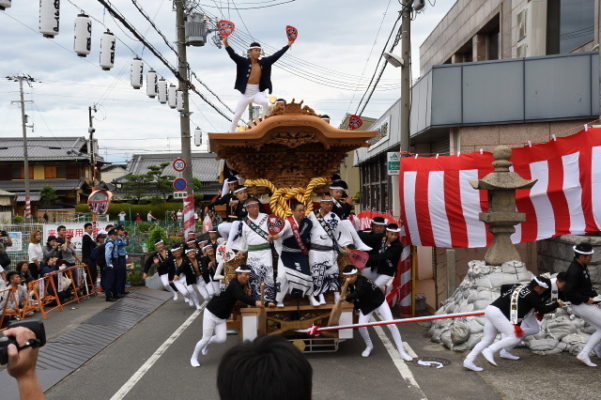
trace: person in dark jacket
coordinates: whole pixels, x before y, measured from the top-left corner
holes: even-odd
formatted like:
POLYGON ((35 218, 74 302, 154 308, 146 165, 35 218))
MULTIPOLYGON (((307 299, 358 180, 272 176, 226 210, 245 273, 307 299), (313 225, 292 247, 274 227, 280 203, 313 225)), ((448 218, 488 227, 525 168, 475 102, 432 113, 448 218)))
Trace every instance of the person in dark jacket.
POLYGON ((92 252, 96 246, 96 242, 92 236, 93 231, 93 227, 92 223, 87 222, 84 226, 85 233, 82 238, 82 256, 81 258, 83 263, 88 266, 91 278, 91 281, 95 284, 98 277, 96 260, 92 258, 92 252))
MULTIPOLYGON (((394 320, 391 311, 383 293, 373 282, 363 276, 358 275, 358 269, 352 265, 346 265, 343 271, 343 275, 348 284, 349 293, 346 297, 346 301, 355 304, 355 308, 360 311, 358 323, 363 324, 370 322, 373 312, 377 311, 380 315, 383 321, 394 320)), ((411 361, 412 357, 408 354, 404 348, 400 333, 396 325, 387 325, 401 358, 406 361, 411 361)), ((367 348, 361 353, 362 357, 369 357, 373 349, 373 345, 367 327, 357 328, 367 348)))
POLYGON ((399 240, 400 229, 397 224, 392 223, 387 225, 384 236, 380 238, 380 243, 369 244, 370 248, 375 246, 376 250, 370 252, 369 264, 361 273, 374 282, 374 284, 385 292, 387 286, 396 273, 398 264, 402 254, 403 247, 399 240))
POLYGON ((150 268, 154 265, 164 288, 173 295, 173 301, 177 301, 178 297, 178 292, 173 282, 172 283, 175 270, 173 262, 173 257, 169 250, 167 249, 163 240, 159 240, 154 244, 155 250, 147 257, 143 271, 143 278, 147 279, 150 268))
POLYGON ((547 304, 543 301, 545 294, 552 288, 551 280, 545 277, 540 276, 533 278, 529 284, 502 285, 501 290, 501 295, 485 309, 486 320, 482 339, 471 351, 464 360, 463 367, 478 372, 484 370, 473 362, 481 352, 489 363, 496 366, 494 355, 498 350, 511 348, 521 341, 524 336, 524 332, 520 325, 528 314, 533 310, 541 314, 552 312, 563 304, 560 299, 547 304), (493 344, 498 332, 502 334, 502 339, 493 344))
POLYGON ((260 104, 263 108, 263 116, 266 112, 269 104, 264 92, 267 88, 272 93, 271 70, 271 66, 290 48, 294 41, 289 40, 288 44, 271 56, 261 58, 262 50, 260 43, 252 42, 247 51, 247 57, 243 57, 235 53, 228 43, 228 38, 224 36, 223 41, 226 50, 230 58, 235 62, 237 67, 235 87, 242 94, 236 107, 230 131, 234 132, 241 117, 247 106, 253 103, 260 104))
POLYGON ((201 366, 198 360, 199 353, 206 355, 208 351, 208 345, 215 343, 225 343, 227 335, 227 319, 232 312, 236 302, 240 301, 252 306, 262 307, 263 303, 259 300, 255 300, 252 296, 247 293, 251 270, 250 266, 242 265, 236 269, 236 277, 232 279, 225 290, 211 299, 204 310, 203 321, 203 336, 201 340, 196 343, 190 362, 193 367, 201 366))
POLYGON ((598 357, 601 357, 601 308, 595 304, 601 301, 601 298, 593 288, 588 269, 587 264, 591 262, 594 251, 591 245, 587 243, 583 243, 573 247, 575 256, 566 273, 566 277, 567 283, 565 293, 566 299, 572 303, 571 307, 574 314, 582 318, 596 329, 587 342, 581 352, 577 355, 577 359, 589 367, 596 367, 597 365, 590 360, 590 352, 594 350, 598 357))

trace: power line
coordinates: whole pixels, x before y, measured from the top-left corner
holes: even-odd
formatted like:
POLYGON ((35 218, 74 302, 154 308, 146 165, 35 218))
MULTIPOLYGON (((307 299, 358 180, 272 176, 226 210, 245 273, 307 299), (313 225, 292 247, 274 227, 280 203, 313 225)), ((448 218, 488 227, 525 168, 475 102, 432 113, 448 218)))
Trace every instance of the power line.
MULTIPOLYGON (((365 92, 361 98, 357 107, 355 114, 360 115, 359 110, 364 99, 369 89, 375 78, 377 72, 376 72, 383 58, 385 50, 389 43, 395 31, 397 25, 401 18, 403 13, 399 12, 398 18, 396 19, 386 42, 384 45, 381 53, 375 68, 374 67, 374 72, 371 79, 365 92)), ((385 61, 381 71, 378 77, 378 82, 381 77, 386 66, 387 62, 385 61)), ((398 38, 400 33, 402 32, 401 27, 398 31, 397 36, 397 44, 398 42, 398 38)), ((374 86, 374 91, 377 84, 377 82, 374 86)), ((363 109, 364 111, 365 107, 364 105, 363 109)), ((371 94, 368 96, 371 97, 371 94)))
POLYGON ((231 118, 227 116, 224 112, 217 107, 198 91, 190 81, 186 77, 182 77, 179 73, 164 57, 155 47, 151 44, 129 23, 125 17, 116 10, 108 0, 98 0, 107 10, 111 15, 115 18, 141 42, 170 70, 177 79, 183 82, 205 102, 226 119, 231 121, 231 118))
POLYGON ((154 29, 161 37, 167 46, 174 52, 176 56, 178 56, 178 52, 177 51, 172 45, 163 33, 138 3, 136 0, 131 0, 132 3, 135 7, 143 16, 150 24, 154 29))
MULTIPOLYGON (((231 7, 240 10, 247 10, 258 9, 269 8, 294 2, 297 0, 286 0, 288 1, 283 1, 279 3, 275 4, 268 5, 268 4, 261 6, 237 7, 231 7)), ((212 8, 218 8, 220 9, 224 6, 218 6, 215 2, 215 5, 206 4, 198 3, 199 6, 202 6, 212 8)))

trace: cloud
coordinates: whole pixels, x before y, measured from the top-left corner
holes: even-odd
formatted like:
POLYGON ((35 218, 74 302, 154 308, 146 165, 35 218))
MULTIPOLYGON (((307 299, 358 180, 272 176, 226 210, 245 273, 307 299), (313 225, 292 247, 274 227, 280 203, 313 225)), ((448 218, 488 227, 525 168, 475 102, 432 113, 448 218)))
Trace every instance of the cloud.
MULTIPOLYGON (((132 90, 129 81, 129 65, 134 55, 142 55, 146 63, 145 72, 151 67, 171 82, 176 82, 171 73, 129 33, 122 30, 96 0, 72 0, 61 2, 61 23, 59 35, 53 39, 45 39, 37 32, 38 5, 32 2, 14 2, 12 7, 0 13, 0 54, 0 76, 22 73, 30 74, 40 81, 27 90, 27 98, 34 100, 34 104, 27 104, 27 113, 36 126, 32 136, 87 136, 88 107, 96 103, 98 110, 94 122, 101 151, 111 161, 124 161, 137 152, 180 151, 179 113, 146 96, 146 89, 132 90), (92 53, 86 58, 77 57, 73 51, 73 21, 80 8, 102 22, 123 42, 117 42, 117 54, 113 71, 102 71, 98 65, 98 49, 100 36, 105 29, 100 23, 93 21, 92 53)), ((300 33, 299 40, 273 69, 274 94, 283 98, 302 100, 318 112, 329 114, 336 125, 342 120, 346 112, 354 113, 363 92, 337 89, 300 78, 297 74, 310 74, 315 79, 334 79, 354 87, 363 72, 362 86, 371 78, 379 55, 400 9, 398 1, 370 0, 300 0, 281 6, 256 10, 228 10, 226 4, 243 6, 244 1, 214 1, 226 7, 206 11, 236 22, 239 36, 246 25, 252 38, 259 40, 265 47, 278 49, 286 43, 284 28, 287 24, 296 26, 300 33), (282 70, 285 62, 294 73, 282 70), (388 14, 383 15, 388 4, 388 14)), ((205 47, 187 47, 189 62, 196 74, 232 109, 239 95, 233 88, 235 66, 224 51, 209 43, 205 47)), ((18 84, 2 79, 0 83, 0 136, 19 136, 21 132, 19 107, 9 102, 18 98, 18 84)), ((435 5, 418 14, 412 26, 413 57, 417 57, 419 46, 454 2, 450 0, 438 0, 435 5)), ((382 78, 382 86, 390 89, 375 92, 363 115, 378 117, 399 97, 400 71, 389 66, 382 78)), ((192 129, 199 125, 204 131, 226 131, 230 124, 195 95, 191 93, 192 129)), ((128 0, 112 3, 175 65, 177 58, 128 0)), ((170 2, 159 0, 138 1, 173 44, 175 36, 175 18, 170 2)), ((198 83, 197 88, 221 109, 225 108, 198 83)), ((419 61, 415 58, 413 62, 414 79, 419 75, 419 61)))

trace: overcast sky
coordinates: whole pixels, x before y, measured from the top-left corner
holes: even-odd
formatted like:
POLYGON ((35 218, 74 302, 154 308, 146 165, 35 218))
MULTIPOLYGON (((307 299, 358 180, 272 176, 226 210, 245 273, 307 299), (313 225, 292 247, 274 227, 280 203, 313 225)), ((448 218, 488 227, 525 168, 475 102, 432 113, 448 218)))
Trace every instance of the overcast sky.
MULTIPOLYGON (((130 63, 134 55, 143 56, 146 72, 151 67, 173 84, 177 82, 169 71, 148 50, 120 25, 94 0, 61 0, 60 34, 53 39, 44 38, 38 31, 38 2, 16 0, 11 8, 0 12, 0 76, 27 74, 39 81, 26 91, 27 113, 35 126, 32 136, 87 136, 88 106, 95 104, 98 110, 94 123, 102 155, 110 162, 126 162, 134 153, 155 152, 176 152, 180 150, 178 112, 146 96, 145 87, 134 91, 129 82, 130 63), (98 21, 93 21, 91 54, 84 59, 73 53, 73 25, 76 14, 82 9, 98 21), (108 28, 118 37, 115 67, 110 71, 102 71, 98 64, 100 34, 108 28)), ((330 114, 333 125, 338 125, 347 113, 355 113, 400 9, 399 0, 297 0, 269 8, 249 9, 253 7, 283 3, 288 0, 197 0, 198 4, 208 13, 233 21, 237 26, 235 35, 246 43, 250 37, 262 43, 268 55, 286 44, 285 25, 294 25, 299 31, 299 39, 271 72, 275 96, 303 101, 320 113, 330 114), (332 87, 321 84, 325 78, 332 87)), ((233 109, 239 93, 234 90, 235 65, 223 50, 210 43, 203 47, 188 47, 189 62, 196 75, 233 109)), ((456 0, 431 0, 412 22, 413 80, 419 76, 419 46, 456 0)), ((1 78, 0 83, 0 138, 21 136, 20 110, 12 101, 18 99, 18 84, 1 78)), ((400 70, 388 66, 363 115, 378 118, 400 95, 400 70)), ((133 6, 131 0, 112 0, 114 5, 174 66, 177 58, 160 37, 133 6)), ((195 95, 191 93, 192 129, 198 126, 209 132, 227 132, 230 123, 195 95)), ((137 0, 171 42, 175 39, 175 17, 170 0, 137 0)), ((202 93, 222 109, 226 109, 204 88, 197 84, 202 93)), ((235 50, 243 51, 234 41, 235 50)), ((400 43, 394 52, 400 54, 400 43)))

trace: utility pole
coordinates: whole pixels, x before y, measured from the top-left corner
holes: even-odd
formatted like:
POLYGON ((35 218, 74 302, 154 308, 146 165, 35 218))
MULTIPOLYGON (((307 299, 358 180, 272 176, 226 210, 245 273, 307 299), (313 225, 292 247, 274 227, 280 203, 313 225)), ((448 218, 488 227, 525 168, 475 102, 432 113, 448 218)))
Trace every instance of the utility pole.
POLYGON ((188 84, 189 68, 187 60, 187 52, 185 40, 185 0, 174 0, 176 15, 177 47, 178 55, 179 89, 183 94, 183 109, 180 113, 181 145, 182 157, 185 161, 187 166, 183 173, 183 177, 188 183, 187 191, 188 195, 184 200, 184 237, 188 233, 194 231, 195 220, 194 219, 194 194, 193 185, 191 144, 190 123, 189 98, 188 84))
POLYGON ((19 82, 20 94, 20 100, 11 102, 12 103, 20 103, 22 124, 23 146, 24 168, 25 199, 25 207, 24 216, 30 223, 32 218, 31 211, 30 180, 29 173, 28 147, 27 136, 27 116, 25 113, 25 105, 23 85, 24 80, 31 87, 31 83, 36 81, 30 76, 19 75, 15 76, 7 76, 6 78, 14 82, 19 82))
POLYGON ((401 38, 402 56, 403 64, 401 68, 401 115, 400 138, 400 153, 409 151, 410 135, 410 120, 411 98, 411 47, 410 32, 412 0, 402 0, 402 10, 401 25, 402 31, 401 38))
POLYGON ((96 165, 95 150, 94 141, 93 136, 94 138, 95 129, 93 126, 93 118, 92 111, 97 112, 95 105, 88 107, 89 117, 89 126, 88 130, 89 134, 89 151, 91 167, 91 177, 93 190, 95 190, 96 182, 96 165))

